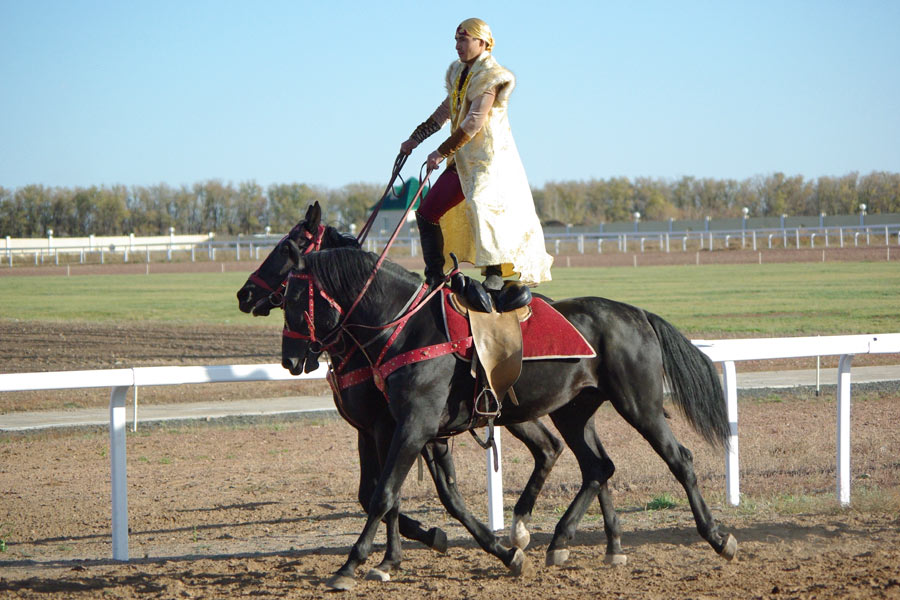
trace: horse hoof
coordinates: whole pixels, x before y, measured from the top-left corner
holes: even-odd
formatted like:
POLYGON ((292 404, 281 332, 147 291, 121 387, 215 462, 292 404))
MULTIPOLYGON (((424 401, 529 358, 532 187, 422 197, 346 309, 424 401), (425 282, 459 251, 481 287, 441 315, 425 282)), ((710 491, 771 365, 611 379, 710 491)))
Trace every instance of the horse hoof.
POLYGON ((526 549, 530 542, 531 537, 526 525, 525 519, 521 519, 515 518, 511 527, 509 539, 512 546, 521 549, 526 549))
POLYGON ((513 558, 508 567, 512 576, 519 576, 522 574, 525 567, 526 560, 526 556, 524 552, 521 548, 516 548, 513 558))
POLYGON ((446 553, 448 548, 448 539, 446 533, 442 530, 435 527, 430 530, 429 532, 432 538, 430 546, 433 550, 442 554, 446 553))
POLYGON ((723 548, 719 554, 727 560, 731 561, 735 557, 737 550, 737 542, 733 535, 729 534, 728 533, 728 537, 723 548))
POLYGON ((346 591, 350 590, 355 586, 356 582, 354 578, 343 575, 334 575, 326 582, 326 586, 331 589, 337 591, 346 591))
POLYGON ((376 581, 385 582, 390 581, 391 577, 389 573, 378 568, 372 568, 365 577, 366 580, 372 581, 376 581))
POLYGON ((548 551, 545 560, 545 565, 549 567, 563 565, 568 559, 570 553, 568 549, 563 548, 558 550, 548 551))
POLYGON ((618 566, 622 566, 627 564, 627 555, 623 554, 619 554, 607 553, 604 558, 604 563, 609 565, 618 566))

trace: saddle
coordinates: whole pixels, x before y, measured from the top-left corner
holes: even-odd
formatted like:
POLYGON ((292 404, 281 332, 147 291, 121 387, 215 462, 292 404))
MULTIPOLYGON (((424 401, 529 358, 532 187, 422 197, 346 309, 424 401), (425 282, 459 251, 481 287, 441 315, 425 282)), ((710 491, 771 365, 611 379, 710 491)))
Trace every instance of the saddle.
POLYGON ((483 371, 486 380, 484 389, 478 396, 486 396, 480 405, 476 400, 476 411, 486 415, 499 414, 502 400, 508 393, 513 404, 518 404, 512 387, 521 375, 523 356, 523 338, 520 323, 527 320, 531 315, 531 308, 527 305, 504 312, 485 312, 474 309, 468 299, 452 292, 448 297, 449 304, 457 313, 467 318, 473 339, 474 351, 472 355, 471 373, 476 379, 479 365, 483 371))
POLYGON ((496 312, 503 313, 511 311, 530 304, 532 300, 532 293, 527 286, 517 281, 506 281, 500 290, 488 290, 479 281, 469 278, 457 270, 449 279, 449 288, 454 294, 465 298, 469 310, 487 313, 496 312))

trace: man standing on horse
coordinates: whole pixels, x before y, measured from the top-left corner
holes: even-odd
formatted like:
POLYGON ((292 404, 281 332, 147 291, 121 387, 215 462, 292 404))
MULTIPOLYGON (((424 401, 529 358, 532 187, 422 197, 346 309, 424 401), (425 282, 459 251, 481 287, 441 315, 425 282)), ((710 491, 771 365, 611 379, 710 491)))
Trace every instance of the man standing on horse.
POLYGON ((550 279, 551 256, 546 253, 541 226, 536 214, 529 184, 510 129, 507 112, 509 98, 515 86, 515 76, 498 63, 491 54, 494 43, 490 28, 482 19, 471 18, 457 26, 455 37, 458 60, 451 64, 446 73, 447 97, 428 119, 417 127, 408 140, 401 143, 401 152, 408 154, 449 120, 452 134, 427 158, 428 167, 433 170, 446 159, 448 166, 429 191, 416 213, 425 264, 426 281, 433 285, 443 278, 445 259, 452 251, 459 259, 482 268, 485 289, 496 290, 503 286, 503 278, 518 274, 521 282, 532 286, 550 279))

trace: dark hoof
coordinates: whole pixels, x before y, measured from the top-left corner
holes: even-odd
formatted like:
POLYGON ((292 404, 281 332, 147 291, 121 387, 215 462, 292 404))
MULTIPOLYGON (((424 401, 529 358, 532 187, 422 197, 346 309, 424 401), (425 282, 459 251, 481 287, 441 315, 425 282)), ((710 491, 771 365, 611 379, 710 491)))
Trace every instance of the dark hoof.
POLYGON ((355 579, 348 576, 338 574, 333 576, 326 581, 326 585, 329 589, 337 591, 348 591, 355 587, 356 583, 355 579))
POLYGON ((435 527, 429 530, 429 534, 431 538, 429 545, 430 548, 442 554, 447 552, 448 546, 448 539, 446 533, 440 529, 435 527))

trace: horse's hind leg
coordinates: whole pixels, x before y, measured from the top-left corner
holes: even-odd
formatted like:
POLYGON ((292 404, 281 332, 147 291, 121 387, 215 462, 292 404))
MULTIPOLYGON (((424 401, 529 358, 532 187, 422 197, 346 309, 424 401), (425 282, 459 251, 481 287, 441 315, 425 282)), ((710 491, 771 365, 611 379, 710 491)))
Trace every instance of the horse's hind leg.
MULTIPOLYGON (((681 484, 687 495, 695 520, 698 532, 720 555, 729 560, 733 558, 737 549, 735 538, 730 534, 726 536, 719 532, 718 526, 700 492, 693 466, 693 457, 691 451, 679 443, 672 432, 665 418, 662 408, 662 394, 660 389, 656 399, 644 400, 644 398, 654 398, 651 393, 641 397, 640 410, 635 402, 621 402, 613 401, 620 414, 633 426, 637 429, 666 463, 669 469, 681 484)), ((639 380, 641 376, 636 376, 635 380, 639 380)))
POLYGON ((555 532, 547 551, 546 562, 548 566, 562 564, 567 560, 569 551, 567 546, 574 537, 577 526, 595 497, 599 499, 604 518, 604 527, 607 538, 606 561, 611 564, 624 564, 624 555, 621 548, 621 527, 613 506, 607 483, 614 471, 614 466, 600 443, 593 425, 593 414, 597 404, 589 402, 574 402, 549 415, 575 456, 580 466, 583 484, 556 527, 555 532))
POLYGON ((537 498, 547 478, 563 449, 563 444, 538 420, 523 423, 507 425, 507 429, 518 439, 523 442, 532 454, 534 461, 534 467, 527 483, 514 508, 513 518, 509 535, 511 544, 515 547, 524 549, 528 546, 530 539, 530 534, 527 528, 537 498))

